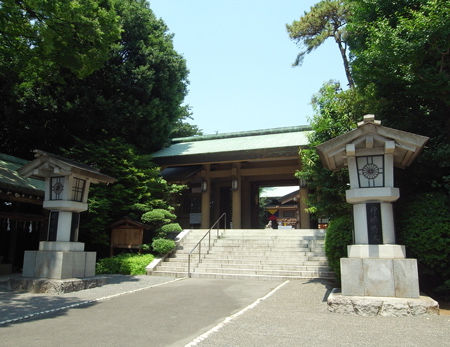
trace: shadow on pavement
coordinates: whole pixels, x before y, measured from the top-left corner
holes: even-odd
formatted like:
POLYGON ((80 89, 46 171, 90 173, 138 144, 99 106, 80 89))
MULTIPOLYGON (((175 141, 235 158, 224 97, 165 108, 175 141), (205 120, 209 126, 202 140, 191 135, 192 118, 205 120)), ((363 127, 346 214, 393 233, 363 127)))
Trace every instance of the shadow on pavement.
POLYGON ((317 283, 319 283, 323 285, 326 289, 326 290, 322 299, 322 302, 327 302, 327 299, 331 292, 333 288, 339 287, 339 285, 333 280, 327 279, 313 278, 315 279, 310 279, 304 282, 304 284, 317 283))
MULTIPOLYGON (((31 319, 45 319, 66 314, 68 310, 76 308, 84 308, 92 306, 98 302, 94 299, 98 299, 103 295, 97 295, 97 297, 89 297, 83 294, 88 291, 102 287, 98 287, 80 291, 62 294, 33 293, 22 291, 11 291, 4 286, 0 288, 0 328, 3 327, 27 321, 31 319)), ((120 285, 124 283, 139 282, 139 278, 134 276, 120 275, 100 275, 107 278, 107 282, 103 287, 110 286, 120 285)), ((0 282, 5 282, 8 276, 1 276, 0 282)), ((20 275, 15 274, 8 277, 20 277, 20 275)))

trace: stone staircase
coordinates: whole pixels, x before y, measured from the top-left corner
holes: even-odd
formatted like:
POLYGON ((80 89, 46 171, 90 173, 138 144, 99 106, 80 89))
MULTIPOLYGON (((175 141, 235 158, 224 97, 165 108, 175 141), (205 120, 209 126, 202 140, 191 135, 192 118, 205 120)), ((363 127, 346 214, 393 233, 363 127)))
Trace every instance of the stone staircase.
MULTIPOLYGON (((191 257, 191 277, 245 279, 260 279, 264 280, 317 278, 334 279, 334 274, 328 267, 324 251, 324 230, 312 229, 243 230, 231 229, 225 231, 218 240, 213 229, 211 236, 211 250, 206 254, 208 247, 208 236, 202 243, 202 251, 200 264, 197 248, 191 257)), ((187 276, 188 260, 188 253, 208 230, 192 230, 179 244, 176 252, 153 270, 148 272, 149 275, 183 277, 187 276)))

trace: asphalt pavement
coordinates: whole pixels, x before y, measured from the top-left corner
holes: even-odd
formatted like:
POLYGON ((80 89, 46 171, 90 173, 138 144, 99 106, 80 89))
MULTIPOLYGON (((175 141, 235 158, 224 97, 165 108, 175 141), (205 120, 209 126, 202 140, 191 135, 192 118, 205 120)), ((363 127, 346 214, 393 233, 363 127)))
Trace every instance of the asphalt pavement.
POLYGON ((329 282, 319 280, 271 281, 218 280, 212 279, 187 279, 175 280, 171 278, 144 276, 110 276, 108 285, 83 291, 61 295, 50 295, 8 292, 0 293, 0 346, 157 346, 356 346, 450 346, 450 316, 408 317, 403 318, 346 316, 327 311, 326 298, 332 286, 329 282))

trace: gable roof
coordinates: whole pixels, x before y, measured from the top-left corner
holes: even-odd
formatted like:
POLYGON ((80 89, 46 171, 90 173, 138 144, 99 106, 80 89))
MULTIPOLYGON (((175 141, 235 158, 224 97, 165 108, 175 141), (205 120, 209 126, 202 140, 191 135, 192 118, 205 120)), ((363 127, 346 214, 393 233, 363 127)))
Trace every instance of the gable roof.
POLYGON ((189 165, 208 162, 219 162, 271 158, 282 156, 297 157, 299 148, 308 145, 307 134, 310 132, 311 128, 307 126, 291 127, 270 129, 242 132, 210 135, 173 139, 172 145, 157 152, 152 155, 154 160, 159 164, 166 165, 189 165))
POLYGON ((64 172, 66 175, 72 172, 76 174, 81 174, 90 178, 93 182, 114 183, 116 179, 101 173, 101 172, 94 168, 85 164, 74 161, 64 157, 36 149, 34 150, 35 156, 34 160, 26 164, 18 170, 19 174, 25 177, 36 177, 34 178, 44 177, 54 172, 64 172), (35 173, 39 171, 39 174, 35 173))
POLYGON ((382 126, 380 121, 375 120, 373 115, 365 115, 363 121, 358 123, 357 128, 327 141, 321 144, 316 147, 323 165, 327 169, 335 171, 345 166, 347 158, 346 155, 346 144, 354 144, 357 148, 364 148, 369 141, 371 147, 376 148, 378 147, 384 149, 386 142, 391 141, 395 142, 394 155, 394 166, 404 168, 410 165, 420 152, 425 144, 429 139, 428 137, 415 134, 408 132, 382 126))

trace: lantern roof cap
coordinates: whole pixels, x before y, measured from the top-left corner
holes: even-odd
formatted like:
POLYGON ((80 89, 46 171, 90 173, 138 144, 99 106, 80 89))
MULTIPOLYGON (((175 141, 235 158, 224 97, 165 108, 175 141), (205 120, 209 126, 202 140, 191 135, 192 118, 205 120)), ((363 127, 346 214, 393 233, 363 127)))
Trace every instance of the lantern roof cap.
POLYGON ((64 176, 75 174, 83 176, 91 180, 92 183, 114 183, 116 179, 107 175, 103 174, 97 169, 90 166, 64 157, 40 150, 37 149, 33 151, 35 154, 35 159, 19 169, 18 173, 24 177, 29 177, 41 179, 57 175, 64 176))
POLYGON ((369 114, 364 116, 362 121, 357 123, 357 128, 327 141, 317 146, 316 147, 323 165, 326 168, 335 171, 347 165, 347 157, 346 146, 350 144, 354 145, 357 152, 367 155, 374 154, 378 151, 382 150, 384 152, 387 141, 395 144, 392 150, 394 158, 394 166, 401 168, 405 168, 411 164, 423 148, 425 144, 429 139, 428 137, 400 130, 387 127, 381 125, 381 121, 375 119, 374 115, 369 114))

